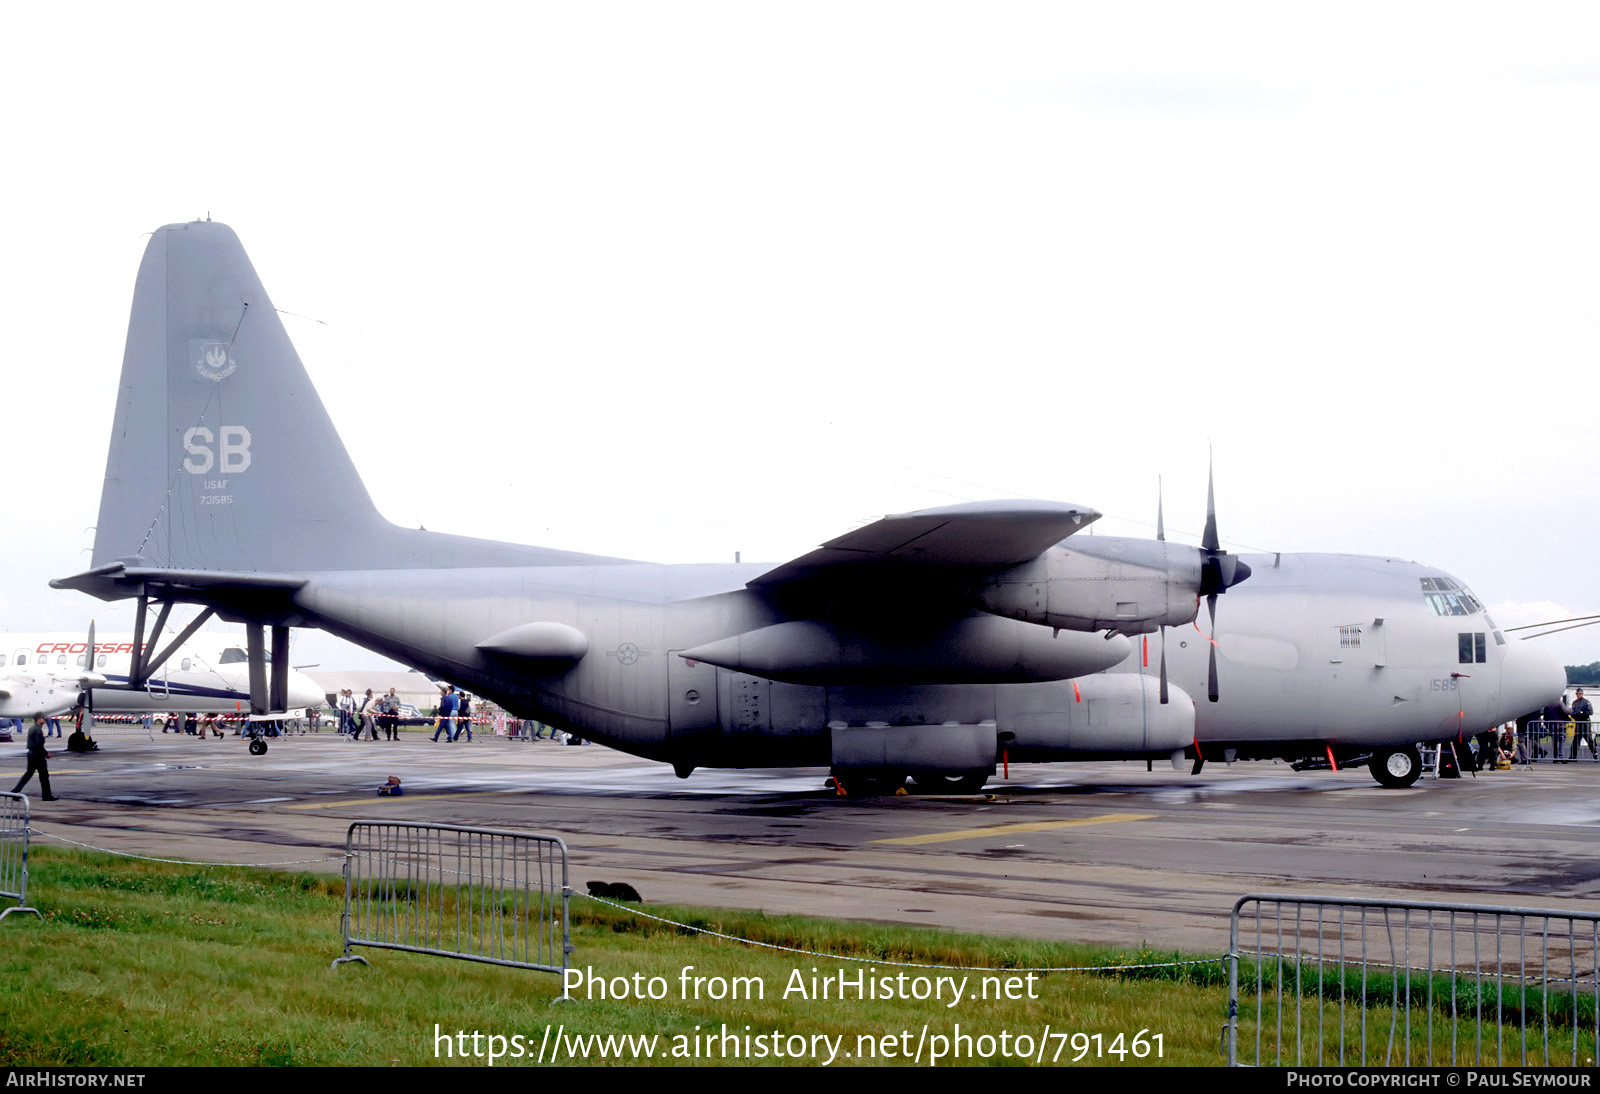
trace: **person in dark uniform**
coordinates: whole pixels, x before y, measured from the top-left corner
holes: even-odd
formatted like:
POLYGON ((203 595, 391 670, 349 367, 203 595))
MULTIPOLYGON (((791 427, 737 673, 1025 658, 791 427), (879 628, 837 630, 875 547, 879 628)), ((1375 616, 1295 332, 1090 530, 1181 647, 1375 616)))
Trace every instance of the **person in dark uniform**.
POLYGON ((1600 754, 1597 754, 1590 730, 1590 722, 1593 711, 1592 704, 1584 695, 1583 688, 1577 688, 1571 708, 1571 714, 1574 726, 1570 759, 1576 760, 1580 740, 1589 747, 1592 758, 1600 759, 1600 754))
POLYGON ((1559 702, 1544 707, 1543 726, 1550 743, 1552 763, 1564 763, 1559 755, 1564 749, 1567 732, 1566 728, 1568 715, 1563 703, 1559 702))
POLYGON ((48 754, 45 748, 45 719, 41 716, 35 718, 35 723, 29 730, 27 737, 27 770, 13 789, 12 793, 20 793, 27 782, 37 771, 44 802, 58 800, 51 792, 47 763, 48 754))

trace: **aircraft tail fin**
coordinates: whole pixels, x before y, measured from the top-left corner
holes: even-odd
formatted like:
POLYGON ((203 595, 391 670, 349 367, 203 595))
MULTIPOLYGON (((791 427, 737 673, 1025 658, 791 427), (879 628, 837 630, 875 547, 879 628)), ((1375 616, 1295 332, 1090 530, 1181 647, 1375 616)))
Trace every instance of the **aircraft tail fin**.
POLYGON ((238 238, 228 226, 208 221, 165 226, 153 233, 137 278, 93 555, 93 566, 153 567, 166 570, 295 573, 329 570, 548 564, 587 557, 396 527, 379 515, 238 238))

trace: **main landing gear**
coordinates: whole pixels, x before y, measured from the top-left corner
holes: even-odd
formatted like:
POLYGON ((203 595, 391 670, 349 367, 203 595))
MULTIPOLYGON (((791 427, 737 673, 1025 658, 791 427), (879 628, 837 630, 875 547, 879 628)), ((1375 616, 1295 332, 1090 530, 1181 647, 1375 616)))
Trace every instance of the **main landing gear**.
MULTIPOLYGON (((990 776, 985 772, 916 772, 911 774, 911 791, 918 794, 975 794, 981 790, 990 776)), ((869 774, 853 772, 833 775, 828 781, 828 787, 839 791, 841 796, 862 797, 895 795, 905 785, 906 775, 902 773, 883 773, 869 774)))
POLYGON ((1422 763, 1420 754, 1415 746, 1406 746, 1401 748, 1383 749, 1374 753, 1369 763, 1369 769, 1375 779, 1382 785, 1389 788, 1404 788, 1413 785, 1421 775, 1422 763))

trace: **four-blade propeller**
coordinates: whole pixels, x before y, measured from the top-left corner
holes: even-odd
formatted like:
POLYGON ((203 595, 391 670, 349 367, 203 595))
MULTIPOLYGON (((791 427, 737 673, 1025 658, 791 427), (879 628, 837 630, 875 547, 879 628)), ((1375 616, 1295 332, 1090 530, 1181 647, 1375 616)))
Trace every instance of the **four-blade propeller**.
MULTIPOLYGON (((1248 578, 1251 573, 1250 567, 1236 556, 1222 550, 1217 528, 1213 468, 1208 460, 1207 518, 1202 539, 1199 596, 1205 598, 1210 622, 1208 678, 1208 697, 1211 702, 1219 702, 1216 630, 1216 604, 1218 595, 1248 578)), ((1159 678, 1159 700, 1163 705, 1169 702, 1165 641, 1165 627, 1161 627, 1161 638, 1159 678)), ((1158 478, 1158 509, 1156 539, 1165 542, 1162 489, 1158 478)))

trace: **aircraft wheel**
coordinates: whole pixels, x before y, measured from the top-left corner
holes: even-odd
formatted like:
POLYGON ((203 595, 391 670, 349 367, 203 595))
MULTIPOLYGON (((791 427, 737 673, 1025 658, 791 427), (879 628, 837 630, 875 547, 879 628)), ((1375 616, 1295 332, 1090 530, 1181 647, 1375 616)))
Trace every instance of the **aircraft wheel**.
POLYGON ((252 739, 249 744, 249 752, 253 755, 263 755, 268 751, 268 747, 265 741, 258 739, 252 739))
POLYGON ((983 772, 962 773, 920 772, 912 776, 914 787, 917 793, 925 794, 936 793, 961 794, 971 794, 979 792, 988 781, 989 775, 983 772))
POLYGON ((1396 749, 1386 749, 1375 752, 1369 763, 1369 769, 1376 781, 1387 788, 1404 788, 1413 785, 1421 775, 1422 763, 1420 755, 1415 745, 1396 749))

